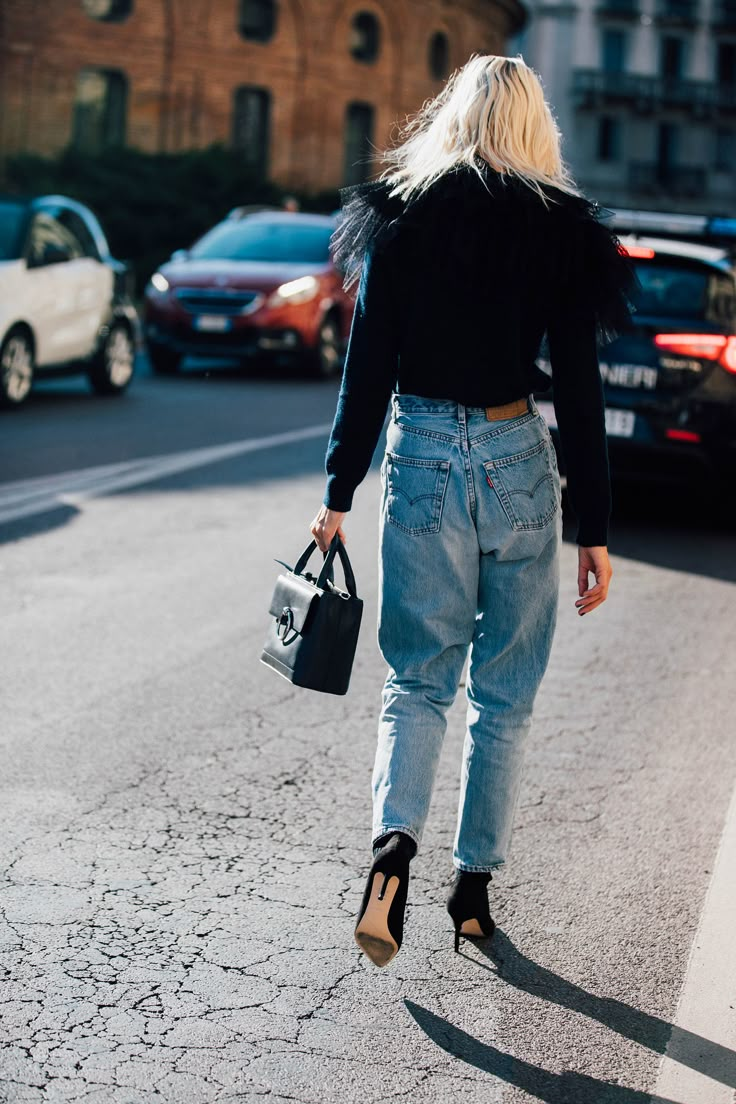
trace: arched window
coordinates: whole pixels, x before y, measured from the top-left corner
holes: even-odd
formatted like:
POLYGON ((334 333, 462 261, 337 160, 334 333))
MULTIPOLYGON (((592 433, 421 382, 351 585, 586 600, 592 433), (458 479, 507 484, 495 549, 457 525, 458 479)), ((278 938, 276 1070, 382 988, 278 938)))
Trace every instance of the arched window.
POLYGON ((122 146, 125 142, 128 84, 126 75, 119 70, 86 68, 78 73, 75 99, 72 132, 72 141, 76 147, 91 153, 99 152, 106 147, 122 146))
POLYGON ((354 16, 351 23, 349 45, 351 54, 356 60, 366 63, 373 63, 378 56, 380 48, 380 25, 376 16, 369 12, 361 11, 354 16))
POLYGON ((232 143, 234 148, 240 151, 246 164, 256 177, 263 179, 267 177, 269 165, 270 120, 271 97, 268 90, 252 86, 239 86, 234 92, 232 127, 232 143))
POLYGON ((82 5, 88 17, 104 22, 122 22, 132 14, 133 6, 133 0, 82 0, 82 5))
POLYGON ((346 186, 366 181, 370 175, 373 152, 372 147, 374 116, 374 109, 370 104, 355 102, 348 104, 346 113, 345 130, 345 156, 344 179, 346 186))
POLYGON ((428 57, 429 72, 433 79, 442 80, 448 76, 450 66, 448 38, 444 32, 439 31, 434 33, 429 42, 428 57))
POLYGON ((269 41, 275 35, 277 19, 277 5, 275 0, 239 0, 238 17, 238 31, 243 38, 261 43, 269 41))

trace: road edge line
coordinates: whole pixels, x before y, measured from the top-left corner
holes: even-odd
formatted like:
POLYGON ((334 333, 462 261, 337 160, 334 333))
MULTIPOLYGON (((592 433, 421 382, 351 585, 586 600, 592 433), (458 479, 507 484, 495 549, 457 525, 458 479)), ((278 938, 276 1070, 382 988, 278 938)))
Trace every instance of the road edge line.
POLYGON ((736 875, 736 786, 732 793, 709 884, 688 961, 673 1023, 673 1031, 660 1065, 653 1099, 675 1099, 691 1104, 734 1104, 734 1086, 718 1079, 718 1070, 714 1063, 714 1077, 707 1076, 678 1059, 678 1053, 684 1057, 687 1049, 692 1049, 694 1039, 684 1033, 703 1037, 724 1050, 724 1063, 727 1052, 736 1052, 736 875))

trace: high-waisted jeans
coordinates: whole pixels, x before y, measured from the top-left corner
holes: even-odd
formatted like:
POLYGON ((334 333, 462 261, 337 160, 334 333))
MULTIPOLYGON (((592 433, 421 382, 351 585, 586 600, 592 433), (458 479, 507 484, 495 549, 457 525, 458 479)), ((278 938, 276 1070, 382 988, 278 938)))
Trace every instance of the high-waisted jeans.
POLYGON ((533 705, 548 662, 557 614, 561 533, 560 481, 551 434, 531 395, 525 414, 500 421, 487 421, 484 409, 410 395, 394 395, 381 474, 378 643, 389 668, 384 687, 372 784, 373 806, 372 842, 389 830, 402 830, 420 845, 446 728, 446 713, 455 698, 467 657, 467 728, 464 742, 453 864, 463 871, 490 871, 506 862, 533 705))

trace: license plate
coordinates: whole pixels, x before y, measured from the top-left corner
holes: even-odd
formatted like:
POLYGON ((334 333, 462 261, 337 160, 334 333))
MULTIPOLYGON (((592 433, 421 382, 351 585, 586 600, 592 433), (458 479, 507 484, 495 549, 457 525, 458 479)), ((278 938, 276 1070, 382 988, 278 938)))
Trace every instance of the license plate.
POLYGON ((609 436, 622 437, 632 437, 634 433, 635 421, 635 414, 633 411, 612 409, 606 408, 605 415, 606 431, 609 436))
POLYGON ((228 316, 220 315, 203 314, 194 317, 193 322, 194 328, 199 331, 212 332, 226 332, 230 330, 232 321, 228 316))
MULTIPOLYGON (((609 436, 622 437, 633 437, 635 425, 635 415, 633 411, 605 408, 605 421, 606 431, 609 436)), ((552 402, 536 400, 536 404, 540 413, 550 427, 555 428, 557 423, 552 402)))

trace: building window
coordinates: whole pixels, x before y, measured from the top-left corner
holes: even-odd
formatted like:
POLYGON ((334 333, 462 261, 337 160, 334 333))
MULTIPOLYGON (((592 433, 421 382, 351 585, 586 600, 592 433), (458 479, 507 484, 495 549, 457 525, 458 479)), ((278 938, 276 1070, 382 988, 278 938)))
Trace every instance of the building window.
POLYGON ((677 162, 679 149, 679 129, 671 123, 659 123, 657 131, 657 170, 660 180, 666 181, 677 162))
POLYGON ((715 161, 714 163, 716 171, 732 173, 736 167, 736 134, 733 130, 727 129, 717 129, 715 136, 715 161))
POLYGON ((449 43, 446 34, 442 32, 436 32, 430 40, 428 54, 428 61, 430 74, 434 80, 441 80, 446 78, 449 72, 449 43))
POLYGON ((597 147, 597 157, 599 161, 609 162, 616 161, 620 158, 621 142, 621 124, 619 119, 609 116, 601 116, 598 122, 597 147))
POLYGON ((602 67, 605 72, 614 72, 619 73, 624 71, 626 67, 626 58, 627 36, 623 30, 607 28, 602 32, 602 67))
POLYGON ((241 36, 246 39, 263 43, 268 41, 275 35, 277 19, 277 9, 275 0, 239 0, 238 17, 238 30, 241 36))
POLYGON ((100 152, 104 148, 125 145, 128 82, 125 74, 118 70, 98 69, 83 69, 78 74, 73 116, 72 141, 76 147, 90 153, 100 152))
POLYGON ((716 72, 718 84, 732 87, 736 82, 736 42, 724 42, 718 44, 716 72))
POLYGON ((242 86, 235 89, 232 130, 232 146, 243 154, 244 160, 256 177, 263 178, 268 176, 271 100, 270 93, 265 89, 248 86, 242 86))
POLYGON ((83 9, 90 18, 105 22, 121 22, 125 20, 133 13, 133 0, 82 0, 83 9))
POLYGON ((371 170, 374 110, 371 105, 356 102, 348 105, 346 115, 345 138, 345 163, 344 178, 347 185, 362 183, 368 179, 371 170))
POLYGON ((354 16, 351 23, 349 44, 350 52, 356 60, 366 63, 372 63, 377 59, 380 47, 380 26, 378 20, 372 13, 363 11, 354 16))
POLYGON ((667 80, 677 81, 683 78, 684 68, 685 44, 684 39, 674 36, 665 36, 662 40, 660 54, 660 75, 667 80))

